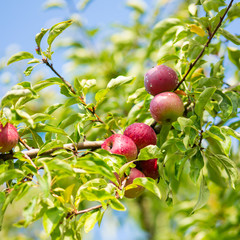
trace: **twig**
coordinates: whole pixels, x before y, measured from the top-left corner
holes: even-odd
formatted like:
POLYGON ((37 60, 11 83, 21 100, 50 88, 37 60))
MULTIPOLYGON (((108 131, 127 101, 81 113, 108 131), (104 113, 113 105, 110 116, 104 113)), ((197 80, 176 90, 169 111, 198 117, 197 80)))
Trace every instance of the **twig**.
POLYGON ((23 145, 26 149, 30 150, 33 149, 29 146, 27 145, 29 144, 25 143, 25 141, 20 137, 19 136, 19 140, 23 145))
MULTIPOLYGON (((86 142, 81 142, 74 144, 64 144, 63 147, 54 148, 47 151, 41 154, 42 155, 49 155, 55 151, 59 149, 73 150, 78 149, 76 150, 85 149, 95 149, 100 148, 103 142, 104 141, 84 141, 86 142)), ((30 150, 21 152, 24 154, 24 155, 30 157, 28 158, 32 158, 36 157, 39 151, 39 149, 32 149, 30 150)), ((7 154, 0 154, 0 159, 5 160, 3 161, 9 160, 14 158, 14 154, 13 153, 9 153, 7 154)))
POLYGON ((200 133, 200 135, 199 144, 198 144, 201 150, 201 146, 203 138, 203 132, 205 131, 201 130, 200 133))
MULTIPOLYGON (((71 84, 67 81, 54 69, 53 65, 48 62, 48 59, 44 58, 42 59, 43 63, 44 63, 56 74, 69 89, 74 95, 77 95, 75 90, 73 88, 71 84)), ((91 108, 92 107, 87 107, 87 103, 85 102, 83 97, 82 96, 78 96, 80 101, 86 108, 86 109, 96 117, 97 121, 105 125, 107 124, 102 120, 101 119, 96 113, 95 111, 95 107, 91 108)), ((109 130, 114 134, 117 133, 113 130, 109 130)))
MULTIPOLYGON (((237 84, 230 86, 230 84, 228 88, 223 89, 223 93, 234 90, 235 88, 240 86, 240 83, 237 83, 237 84)), ((237 92, 239 92, 238 90, 237 92)))
POLYGON ((74 216, 75 216, 88 212, 98 209, 102 208, 102 207, 101 203, 100 205, 96 205, 96 206, 81 210, 77 211, 78 210, 74 210, 68 213, 68 216, 67 214, 66 218, 70 218, 70 219, 74 216))
POLYGON ((204 46, 202 50, 193 63, 190 63, 190 65, 187 71, 180 82, 179 82, 177 86, 174 90, 174 91, 178 89, 181 84, 186 80, 186 78, 192 69, 196 64, 198 61, 202 56, 205 51, 205 50, 209 45, 211 41, 215 35, 220 26, 221 26, 224 19, 227 13, 231 7, 234 0, 231 0, 231 1, 228 6, 222 17, 220 17, 220 20, 214 31, 209 35, 209 39, 208 40, 204 46))

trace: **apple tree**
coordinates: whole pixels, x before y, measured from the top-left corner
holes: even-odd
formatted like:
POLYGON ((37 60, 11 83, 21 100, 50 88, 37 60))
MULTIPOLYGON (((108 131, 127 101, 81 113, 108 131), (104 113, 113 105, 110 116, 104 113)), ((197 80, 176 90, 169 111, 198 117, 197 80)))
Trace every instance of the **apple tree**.
MULTIPOLYGON (((93 47, 99 29, 90 29, 77 19, 67 19, 54 25, 47 29, 42 28, 35 36, 36 49, 31 52, 21 51, 8 58, 7 65, 25 64, 24 79, 10 88, 1 99, 0 131, 0 182, 3 187, 0 193, 0 226, 4 225, 6 209, 11 209, 11 204, 24 200, 21 219, 16 219, 15 226, 28 229, 31 225, 40 220, 48 239, 82 239, 82 234, 90 232, 98 222, 100 229, 107 210, 126 211, 132 212, 135 219, 148 234, 148 239, 240 239, 239 216, 239 147, 240 133, 236 130, 240 127, 239 110, 239 96, 240 42, 239 36, 229 32, 226 28, 239 18, 240 2, 219 0, 188 0, 181 3, 173 15, 163 19, 159 17, 162 10, 166 9, 167 3, 157 2, 151 11, 146 12, 146 4, 141 1, 128 1, 127 5, 131 8, 132 14, 131 24, 118 26, 118 31, 112 33, 99 50, 93 47), (55 67, 57 60, 54 56, 61 48, 66 51, 68 72, 74 73, 66 77, 55 67), (36 74, 40 65, 49 71, 47 77, 40 74, 36 74), (85 39, 79 39, 71 34, 79 30, 85 39)), ((84 9, 89 1, 80 6, 84 9)))

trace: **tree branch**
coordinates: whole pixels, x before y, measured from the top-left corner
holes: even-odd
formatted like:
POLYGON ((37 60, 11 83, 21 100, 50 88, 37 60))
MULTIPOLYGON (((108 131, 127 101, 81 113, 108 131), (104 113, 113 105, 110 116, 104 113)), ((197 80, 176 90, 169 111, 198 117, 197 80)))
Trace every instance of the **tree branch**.
POLYGON ((21 142, 26 149, 31 150, 32 148, 26 144, 24 140, 20 137, 19 138, 19 142, 21 142))
POLYGON ((88 212, 98 209, 102 208, 102 207, 101 203, 100 205, 96 205, 96 206, 81 210, 77 211, 78 210, 74 210, 68 213, 68 216, 67 214, 66 218, 70 218, 70 219, 74 216, 75 216, 88 212))
MULTIPOLYGON (((54 69, 53 65, 48 62, 48 59, 44 58, 42 59, 43 63, 44 63, 56 74, 69 89, 73 94, 77 95, 76 91, 73 88, 71 84, 67 81, 54 69)), ((87 107, 87 103, 85 102, 83 97, 82 96, 78 96, 80 101, 86 108, 86 109, 96 117, 97 121, 105 125, 107 124, 102 120, 101 119, 96 113, 95 111, 95 107, 91 108, 92 107, 87 107)), ((113 130, 109 130, 114 134, 117 133, 113 130)))
POLYGON ((220 20, 214 31, 209 35, 209 39, 208 40, 204 46, 202 50, 193 63, 190 63, 190 65, 187 71, 180 82, 179 82, 177 86, 174 90, 174 91, 178 89, 181 84, 186 80, 186 78, 192 69, 196 64, 198 61, 202 56, 205 51, 205 50, 209 45, 211 41, 215 35, 217 31, 220 27, 221 26, 224 19, 226 15, 231 7, 234 0, 231 0, 231 1, 228 6, 222 17, 220 17, 220 20))
MULTIPOLYGON (((84 141, 86 142, 82 142, 71 144, 64 144, 63 147, 54 148, 45 152, 42 154, 40 155, 49 155, 55 151, 59 149, 73 150, 88 149, 95 149, 100 148, 103 142, 104 141, 84 141)), ((28 156, 28 157, 32 158, 36 157, 39 151, 39 149, 33 149, 26 151, 22 151, 23 154, 28 156)), ((0 159, 4 160, 4 161, 8 160, 13 159, 15 158, 13 153, 8 153, 6 154, 0 154, 0 159)))

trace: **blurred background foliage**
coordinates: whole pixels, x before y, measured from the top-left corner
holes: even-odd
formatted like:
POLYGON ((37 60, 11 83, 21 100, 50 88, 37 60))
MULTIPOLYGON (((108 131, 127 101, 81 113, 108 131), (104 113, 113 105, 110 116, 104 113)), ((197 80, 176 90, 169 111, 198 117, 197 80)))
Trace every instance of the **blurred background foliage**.
MULTIPOLYGON (((52 86, 43 90, 39 93, 40 97, 25 104, 23 110, 31 116, 40 112, 51 113, 52 118, 47 119, 48 123, 61 128, 65 130, 72 140, 77 142, 86 138, 90 140, 101 140, 111 134, 110 129, 118 129, 120 133, 129 125, 135 122, 144 122, 150 125, 153 121, 148 110, 151 96, 141 89, 145 86, 143 82, 145 72, 157 63, 166 63, 175 68, 181 79, 186 69, 186 63, 195 58, 201 49, 201 45, 196 43, 205 42, 208 36, 206 32, 201 37, 191 28, 191 24, 206 24, 198 19, 206 14, 202 8, 195 5, 196 1, 173 1, 169 0, 155 1, 126 1, 126 6, 129 10, 129 18, 127 23, 115 22, 103 28, 97 27, 88 26, 86 17, 83 13, 96 4, 97 0, 71 1, 53 1, 49 0, 44 2, 45 12, 59 7, 63 11, 68 10, 69 15, 66 20, 71 19, 75 22, 55 42, 53 48, 54 53, 52 59, 53 64, 77 90, 81 84, 86 102, 97 104, 96 111, 107 123, 104 128, 84 117, 84 111, 70 99, 62 87, 61 93, 58 87, 52 86), (120 75, 127 76, 135 76, 131 84, 119 86, 110 91, 106 90, 107 83, 120 75), (157 30, 156 23, 172 16, 172 21, 165 21, 157 30), (185 51, 184 46, 186 39, 190 40, 189 46, 192 50, 185 51), (59 54, 64 56, 64 66, 58 63, 59 54), (181 56, 181 64, 175 66, 175 59, 181 56), (62 105, 56 111, 51 111, 57 103, 62 105), (153 34, 158 34, 156 39, 153 34)), ((160 182, 160 187, 163 191, 163 198, 168 200, 162 201, 148 192, 135 200, 124 200, 128 212, 116 212, 109 209, 105 215, 101 227, 95 226, 93 231, 84 235, 83 239, 107 239, 116 240, 125 239, 178 240, 211 240, 240 239, 240 185, 237 179, 235 189, 223 187, 209 181, 208 185, 210 196, 206 206, 192 214, 192 210, 197 201, 200 187, 200 180, 195 185, 189 176, 189 167, 185 167, 182 173, 180 181, 176 178, 171 179, 171 191, 165 193, 166 187, 164 182, 160 182)), ((209 77, 214 77, 214 68, 219 79, 223 80, 219 84, 226 87, 239 82, 239 52, 234 44, 219 36, 212 43, 208 50, 209 55, 205 57, 199 73, 191 76, 192 82, 198 83, 203 74, 209 77)), ((3 228, 0 234, 0 240, 50 239, 43 230, 41 221, 37 221, 25 229, 13 225, 21 219, 26 203, 36 195, 37 189, 31 189, 24 198, 13 202, 5 214, 3 228)), ((6 58, 2 58, 0 71, 2 79, 8 86, 25 81, 25 77, 19 73, 26 65, 21 62, 5 69, 6 58), (14 80, 8 79, 7 71, 11 71, 14 80)), ((33 85, 53 75, 45 66, 37 66, 28 78, 33 85)), ((230 155, 239 168, 239 146, 237 141, 233 140, 233 148, 230 155)), ((29 116, 10 113, 9 117, 22 124, 29 124, 29 116)), ((37 147, 36 142, 25 132, 26 128, 22 125, 22 133, 19 125, 20 133, 25 135, 30 146, 37 147)), ((217 1, 216 8, 207 15, 211 17, 224 6, 224 1, 217 1)), ((237 124, 234 129, 238 129, 239 117, 236 113, 227 124, 237 124)), ((235 23, 235 19, 239 13, 230 13, 228 23, 235 23)), ((58 139, 66 143, 71 141, 66 136, 62 135, 58 139)), ((39 137, 48 139, 54 136, 49 132, 39 137)), ((47 45, 42 40, 42 49, 46 49, 47 45)), ((168 166, 169 172, 174 166, 170 162, 168 166)), ((104 13, 104 7, 98 10, 104 13)))

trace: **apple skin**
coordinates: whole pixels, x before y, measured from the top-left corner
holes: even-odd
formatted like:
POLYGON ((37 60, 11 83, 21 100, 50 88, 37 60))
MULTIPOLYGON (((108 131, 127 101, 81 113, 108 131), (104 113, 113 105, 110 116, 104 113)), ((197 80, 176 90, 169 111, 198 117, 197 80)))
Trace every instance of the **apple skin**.
POLYGON ((143 161, 139 161, 138 163, 139 169, 143 172, 146 177, 149 177, 154 179, 158 179, 159 177, 159 172, 157 162, 157 158, 153 159, 143 161))
POLYGON ((177 118, 183 115, 184 110, 184 106, 182 101, 180 97, 176 94, 172 92, 164 92, 157 95, 151 100, 150 107, 150 111, 152 116, 155 121, 161 124, 169 124, 177 120, 177 118))
POLYGON ((8 123, 3 127, 2 123, 0 123, 0 152, 8 152, 17 145, 19 137, 19 135, 16 128, 10 123, 8 123))
POLYGON ((146 124, 142 123, 133 123, 126 128, 124 132, 124 135, 132 139, 136 145, 138 149, 138 151, 143 148, 149 145, 156 145, 157 141, 157 137, 156 134, 152 128, 146 124))
MULTIPOLYGON (((149 126, 143 123, 134 123, 127 127, 125 131, 124 130, 124 135, 125 135, 131 138, 135 143, 138 149, 138 151, 143 148, 149 145, 156 145, 157 141, 157 137, 156 134, 153 129, 149 126)), ((157 163, 157 159, 151 159, 149 160, 143 161, 139 161, 135 162, 136 166, 136 168, 142 171, 146 177, 150 177, 154 179, 156 179, 159 177, 159 173, 157 163)))
POLYGON ((171 91, 175 89, 177 87, 178 83, 178 77, 176 72, 171 68, 167 66, 163 65, 158 65, 153 68, 152 68, 145 74, 144 79, 144 84, 147 92, 154 96, 162 92, 171 91))
MULTIPOLYGON (((143 192, 145 188, 141 186, 137 186, 137 187, 126 190, 124 196, 127 198, 135 198, 141 195, 143 192)), ((135 168, 132 168, 130 171, 130 173, 126 181, 125 187, 131 184, 132 184, 134 179, 137 178, 145 177, 145 176, 142 172, 135 168)))
POLYGON ((132 139, 124 135, 120 134, 113 134, 113 135, 106 139, 102 145, 101 144, 101 148, 106 150, 114 154, 117 154, 122 155, 126 157, 127 161, 130 161, 136 159, 138 153, 137 148, 135 144, 132 139))

